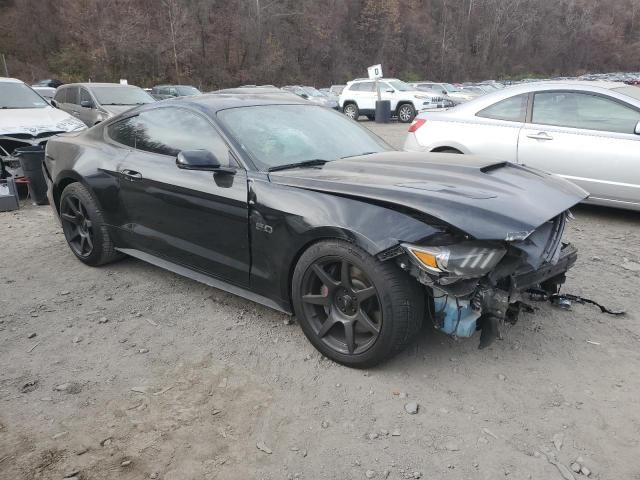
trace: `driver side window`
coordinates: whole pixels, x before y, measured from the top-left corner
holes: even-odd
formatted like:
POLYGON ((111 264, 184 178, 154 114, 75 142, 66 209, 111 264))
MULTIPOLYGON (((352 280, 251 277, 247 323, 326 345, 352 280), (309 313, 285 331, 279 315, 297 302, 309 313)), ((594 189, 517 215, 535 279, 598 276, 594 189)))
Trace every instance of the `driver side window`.
POLYGON ((135 119, 135 149, 176 157, 180 151, 204 149, 214 154, 222 166, 236 166, 230 156, 229 149, 225 141, 210 123, 200 115, 180 108, 160 108, 140 113, 135 119))

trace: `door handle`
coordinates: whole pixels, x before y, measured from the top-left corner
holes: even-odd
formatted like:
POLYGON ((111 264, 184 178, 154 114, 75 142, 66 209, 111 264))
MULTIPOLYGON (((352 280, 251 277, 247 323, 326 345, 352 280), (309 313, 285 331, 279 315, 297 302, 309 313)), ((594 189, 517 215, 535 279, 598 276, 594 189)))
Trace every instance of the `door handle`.
POLYGON ((532 139, 541 140, 553 140, 552 136, 545 132, 540 132, 536 134, 528 134, 527 137, 532 139))
POLYGON ((139 180, 142 179, 142 174, 136 171, 131 170, 127 169, 124 169, 119 172, 125 177, 125 178, 131 181, 139 180))

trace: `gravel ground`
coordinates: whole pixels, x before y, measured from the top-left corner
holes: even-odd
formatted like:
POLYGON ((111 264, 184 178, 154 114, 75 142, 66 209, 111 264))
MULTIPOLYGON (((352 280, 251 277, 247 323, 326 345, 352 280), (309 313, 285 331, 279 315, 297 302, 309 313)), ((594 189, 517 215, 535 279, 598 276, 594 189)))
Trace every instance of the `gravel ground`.
MULTIPOLYGON (((581 257, 570 275, 566 290, 628 311, 626 317, 610 317, 589 306, 576 305, 569 312, 538 303, 539 311, 504 329, 503 340, 479 352, 477 337, 459 342, 426 328, 411 347, 383 366, 367 371, 350 370, 323 359, 309 344, 296 324, 281 314, 132 259, 99 268, 85 267, 72 255, 48 207, 26 206, 18 212, 0 213, 0 236, 3 248, 0 277, 0 479, 151 479, 176 480, 215 479, 358 479, 362 478, 515 479, 581 479, 585 474, 570 471, 572 464, 595 479, 640 479, 640 328, 634 302, 640 286, 640 214, 579 206, 567 235, 581 249, 581 257)), ((362 122, 395 144, 402 143, 406 125, 378 125, 362 122)))

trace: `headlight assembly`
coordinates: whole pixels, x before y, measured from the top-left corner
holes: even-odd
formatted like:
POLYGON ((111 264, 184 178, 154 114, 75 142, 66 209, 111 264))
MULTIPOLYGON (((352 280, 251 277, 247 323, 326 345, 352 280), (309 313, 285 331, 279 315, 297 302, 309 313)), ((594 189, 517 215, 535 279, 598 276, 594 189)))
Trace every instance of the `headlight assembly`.
POLYGON ((501 247, 492 245, 485 242, 472 241, 446 246, 420 246, 408 244, 401 245, 417 266, 433 274, 448 274, 455 277, 466 278, 475 278, 480 277, 491 271, 500 261, 506 253, 506 249, 501 247))

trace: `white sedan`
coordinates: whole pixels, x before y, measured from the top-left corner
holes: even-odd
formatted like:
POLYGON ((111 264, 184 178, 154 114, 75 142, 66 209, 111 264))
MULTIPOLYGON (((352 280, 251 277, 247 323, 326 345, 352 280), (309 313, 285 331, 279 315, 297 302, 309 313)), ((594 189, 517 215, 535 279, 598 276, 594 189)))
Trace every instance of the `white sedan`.
POLYGON ((497 159, 530 166, 557 174, 576 183, 591 194, 586 202, 640 211, 640 88, 620 83, 576 82, 545 82, 513 86, 481 97, 446 111, 421 113, 412 123, 405 144, 405 150, 484 155, 497 159))

